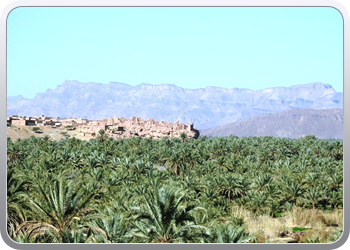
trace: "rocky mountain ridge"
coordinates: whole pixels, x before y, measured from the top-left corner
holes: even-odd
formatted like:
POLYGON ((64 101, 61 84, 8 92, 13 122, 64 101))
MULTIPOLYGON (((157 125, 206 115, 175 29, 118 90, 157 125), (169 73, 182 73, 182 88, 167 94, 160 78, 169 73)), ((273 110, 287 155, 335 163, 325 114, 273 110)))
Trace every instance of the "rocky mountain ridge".
POLYGON ((321 139, 343 139, 343 109, 294 109, 279 113, 258 115, 244 120, 211 129, 201 131, 201 135, 212 136, 226 136, 233 135, 241 137, 256 136, 269 136, 291 138, 299 138, 308 135, 314 135, 321 139))
POLYGON ((330 84, 313 83, 288 87, 278 87, 255 90, 233 88, 229 89, 209 86, 205 88, 193 89, 188 89, 169 84, 154 85, 148 84, 141 84, 136 86, 115 82, 105 84, 89 82, 83 83, 76 81, 65 81, 54 89, 49 89, 43 93, 39 93, 32 99, 24 98, 20 96, 7 97, 7 115, 19 114, 30 116, 40 114, 56 117, 77 117, 91 119, 99 119, 112 116, 129 118, 136 116, 145 119, 153 118, 159 120, 170 122, 178 121, 186 124, 191 121, 199 129, 206 129, 242 120, 260 114, 275 113, 293 109, 307 108, 318 109, 343 108, 343 94, 334 90, 330 84))

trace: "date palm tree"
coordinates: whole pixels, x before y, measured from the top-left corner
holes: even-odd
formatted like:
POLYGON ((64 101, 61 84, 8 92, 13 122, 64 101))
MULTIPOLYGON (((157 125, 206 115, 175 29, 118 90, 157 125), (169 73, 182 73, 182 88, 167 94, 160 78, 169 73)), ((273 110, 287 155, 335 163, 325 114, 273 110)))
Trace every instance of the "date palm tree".
POLYGON ((293 181, 288 182, 290 183, 286 182, 281 186, 281 189, 284 195, 286 201, 287 201, 293 204, 297 204, 299 200, 302 196, 305 191, 305 190, 302 185, 298 183, 294 183, 293 181))
POLYGON ((27 191, 26 186, 30 184, 23 174, 17 172, 14 167, 7 168, 7 230, 10 237, 12 238, 16 237, 19 226, 22 223, 26 220, 26 215, 25 211, 28 210, 28 204, 25 198, 25 195, 27 191))
POLYGON ((32 196, 28 196, 33 212, 33 220, 23 222, 20 226, 19 230, 24 230, 29 234, 29 238, 35 238, 43 235, 54 234, 55 236, 50 239, 54 242, 65 242, 68 231, 73 234, 76 230, 88 229, 86 222, 86 218, 94 212, 93 206, 94 198, 98 192, 98 188, 95 186, 84 187, 81 183, 74 183, 74 181, 67 181, 60 179, 53 181, 50 183, 39 180, 36 187, 36 193, 32 196))
POLYGON ((182 169, 183 169, 185 165, 185 163, 180 152, 176 151, 173 151, 168 155, 163 158, 162 161, 166 167, 170 168, 173 172, 176 175, 180 175, 181 168, 182 169))
POLYGON ((220 194, 228 198, 229 203, 230 202, 232 198, 238 198, 242 197, 245 193, 246 192, 247 184, 244 178, 243 177, 239 177, 235 175, 231 174, 224 176, 223 178, 223 175, 221 175, 215 180, 217 189, 220 194))
POLYGON ((107 135, 105 130, 103 129, 101 129, 98 131, 98 135, 96 137, 97 140, 102 143, 108 139, 108 135, 107 135))
POLYGON ((311 203, 312 205, 312 209, 315 209, 318 203, 323 197, 323 191, 319 190, 319 188, 317 187, 312 187, 308 189, 307 189, 304 194, 304 198, 307 203, 311 203))
POLYGON ((127 214, 120 209, 117 203, 109 203, 107 207, 104 207, 98 211, 102 216, 94 220, 93 225, 92 231, 98 234, 98 233, 103 237, 95 237, 99 242, 114 243, 124 243, 131 242, 127 235, 131 228, 132 222, 127 218, 127 214))
POLYGON ((257 191, 253 190, 254 191, 249 191, 247 194, 247 200, 246 207, 254 213, 259 214, 264 214, 270 211, 271 205, 270 206, 271 201, 265 193, 261 191, 257 191))
POLYGON ((268 174, 264 174, 266 175, 259 175, 253 179, 252 187, 258 191, 260 191, 264 190, 266 186, 270 184, 272 181, 272 177, 268 174))
POLYGON ((341 204, 343 203, 343 190, 341 187, 339 190, 335 191, 334 190, 330 192, 329 197, 329 202, 331 205, 332 209, 336 208, 341 204))
POLYGON ((10 139, 10 141, 7 144, 7 164, 11 165, 12 166, 16 165, 16 164, 22 157, 22 153, 18 146, 13 144, 10 139))
POLYGON ((211 232, 211 236, 210 236, 212 244, 213 243, 247 243, 252 242, 253 238, 252 234, 247 234, 244 227, 240 227, 232 224, 218 224, 211 232))
POLYGON ((183 143, 184 142, 187 140, 187 134, 183 132, 183 133, 180 134, 180 137, 183 143))
POLYGON ((145 206, 140 206, 134 208, 138 215, 135 222, 136 230, 131 234, 135 237, 146 240, 146 242, 161 243, 185 242, 199 231, 207 229, 205 227, 195 224, 195 220, 192 214, 192 212, 201 208, 191 205, 186 204, 185 199, 185 192, 172 186, 163 186, 160 188, 154 188, 148 189, 146 195, 145 193, 144 202, 145 206))

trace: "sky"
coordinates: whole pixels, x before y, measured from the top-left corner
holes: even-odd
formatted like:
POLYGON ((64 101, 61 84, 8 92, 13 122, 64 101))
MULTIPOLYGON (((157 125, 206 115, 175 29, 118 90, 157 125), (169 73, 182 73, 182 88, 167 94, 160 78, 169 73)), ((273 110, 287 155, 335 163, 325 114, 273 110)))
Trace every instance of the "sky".
POLYGON ((7 21, 7 96, 21 95, 32 99, 36 93, 52 89, 66 80, 76 80, 82 82, 96 82, 100 83, 119 82, 135 85, 143 83, 156 84, 172 84, 185 88, 202 88, 208 86, 217 86, 227 88, 246 88, 254 90, 280 86, 288 86, 318 82, 329 84, 337 91, 343 92, 343 18, 337 10, 330 7, 19 7, 10 12, 7 21))

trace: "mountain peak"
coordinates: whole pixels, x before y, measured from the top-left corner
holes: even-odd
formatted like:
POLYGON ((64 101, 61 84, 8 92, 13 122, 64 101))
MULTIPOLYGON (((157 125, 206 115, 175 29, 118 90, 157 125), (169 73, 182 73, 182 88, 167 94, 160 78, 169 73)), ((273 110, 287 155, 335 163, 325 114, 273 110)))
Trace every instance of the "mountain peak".
POLYGON ((177 86, 173 84, 152 84, 146 83, 142 83, 136 86, 144 89, 162 89, 160 90, 169 89, 173 90, 176 89, 184 89, 181 87, 177 86))
POLYGON ((173 84, 164 84, 154 85, 146 83, 134 86, 118 82, 110 82, 106 84, 89 82, 84 83, 74 80, 66 80, 55 89, 37 94, 34 99, 7 98, 7 111, 9 115, 21 109, 21 114, 32 116, 40 114, 56 117, 85 117, 89 119, 102 119, 115 116, 129 118, 133 116, 145 119, 152 118, 169 122, 173 122, 179 119, 185 123, 192 121, 200 130, 230 123, 260 114, 285 111, 294 108, 308 108, 319 109, 343 107, 343 94, 335 91, 329 84, 313 83, 289 87, 269 88, 261 90, 254 90, 235 88, 230 89, 219 87, 209 86, 205 88, 190 89, 177 86, 173 84))
POLYGON ((319 82, 312 82, 314 83, 302 84, 297 85, 293 85, 289 88, 319 88, 332 89, 334 90, 332 86, 333 85, 327 84, 326 84, 319 82))

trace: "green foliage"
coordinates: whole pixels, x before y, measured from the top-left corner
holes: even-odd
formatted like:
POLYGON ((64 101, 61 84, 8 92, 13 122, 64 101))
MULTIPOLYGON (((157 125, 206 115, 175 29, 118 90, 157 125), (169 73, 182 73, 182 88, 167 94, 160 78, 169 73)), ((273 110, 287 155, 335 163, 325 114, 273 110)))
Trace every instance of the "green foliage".
POLYGON ((68 125, 64 127, 67 129, 70 130, 75 130, 75 127, 72 125, 68 125))
POLYGON ((318 236, 314 236, 310 238, 309 238, 304 242, 306 243, 323 243, 321 238, 318 236))
POLYGON ((198 230, 206 230, 204 226, 197 225, 192 214, 195 210, 204 209, 190 204, 186 204, 185 199, 185 193, 183 190, 176 188, 172 185, 164 185, 159 188, 157 186, 146 189, 146 192, 144 198, 144 202, 145 206, 139 206, 134 208, 138 215, 135 220, 137 229, 133 233, 134 236, 143 239, 147 239, 148 242, 159 243, 163 243, 186 242, 191 239, 198 230))
POLYGON ((303 138, 306 140, 317 140, 317 137, 314 135, 307 135, 303 138))
POLYGON ((338 229, 334 229, 336 230, 333 230, 333 232, 329 237, 328 241, 326 242, 334 242, 338 240, 339 240, 343 233, 343 230, 338 229))
POLYGON ((187 134, 183 132, 183 133, 180 134, 180 137, 183 143, 187 138, 187 134))
POLYGON ((37 132, 41 129, 38 127, 34 127, 31 129, 35 132, 37 132))
POLYGON ((109 138, 108 137, 108 136, 106 132, 104 131, 106 130, 100 129, 98 132, 98 134, 96 138, 97 139, 102 143, 109 138))
POLYGON ((292 228, 293 232, 299 232, 312 229, 313 228, 304 228, 294 227, 292 228))
MULTIPOLYGON (((53 142, 49 137, 39 138, 33 136, 28 139, 13 141, 7 138, 7 227, 10 237, 19 242, 73 242, 77 243, 182 242, 255 242, 254 236, 248 232, 243 218, 234 216, 231 208, 235 206, 250 210, 253 214, 279 217, 295 208, 307 209, 311 212, 320 209, 334 210, 343 207, 343 145, 341 141, 330 141, 311 138, 291 140, 268 137, 258 138, 254 137, 240 138, 232 136, 228 138, 210 138, 204 137, 197 140, 176 138, 164 138, 160 140, 135 138, 115 140, 110 139, 102 129, 94 139, 83 141, 73 138, 53 142)), ((335 231, 333 236, 328 239, 313 237, 310 241, 332 241, 340 235, 335 231)))
POLYGON ((274 217, 279 218, 279 217, 283 217, 286 215, 283 213, 276 213, 275 212, 274 217))

